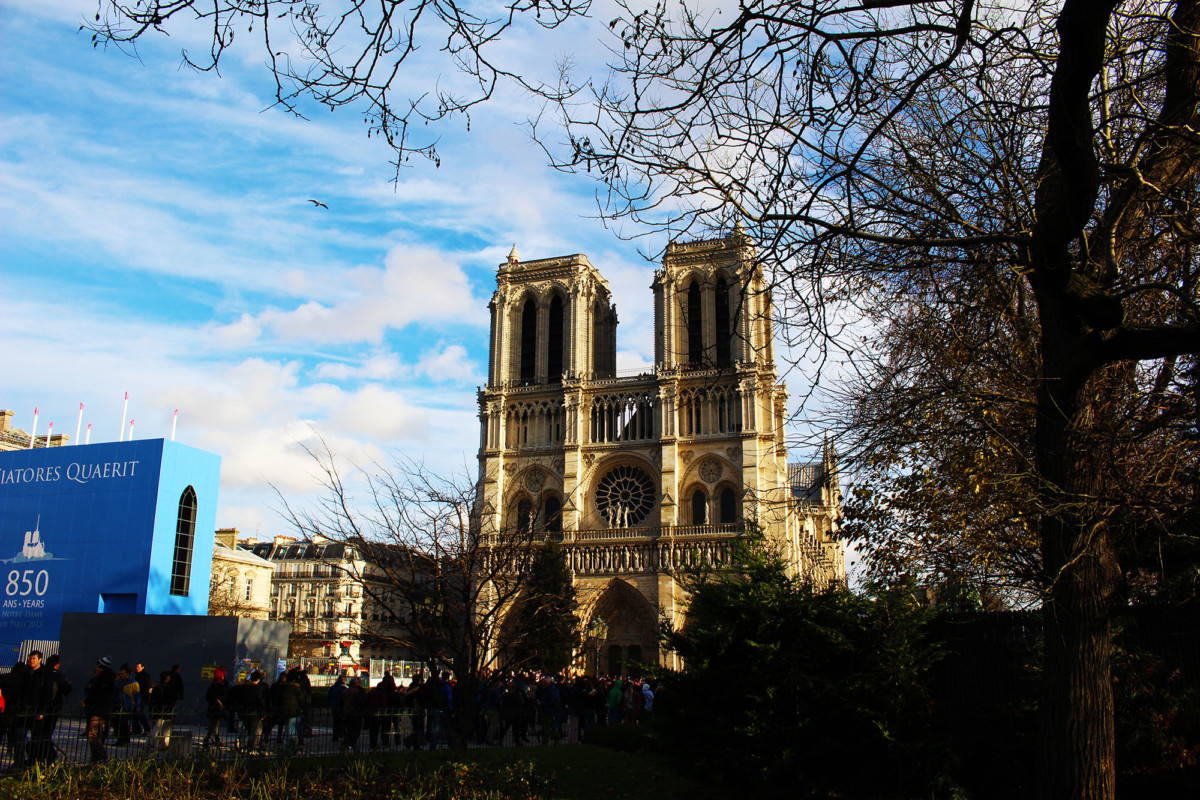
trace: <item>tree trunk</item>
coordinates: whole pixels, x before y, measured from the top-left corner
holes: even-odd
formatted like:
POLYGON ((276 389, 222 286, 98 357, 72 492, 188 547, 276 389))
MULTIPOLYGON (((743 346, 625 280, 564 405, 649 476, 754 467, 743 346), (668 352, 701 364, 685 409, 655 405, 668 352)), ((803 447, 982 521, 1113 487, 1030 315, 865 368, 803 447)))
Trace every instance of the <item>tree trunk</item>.
POLYGON ((1048 799, 1110 800, 1115 797, 1115 747, 1113 701, 1109 658, 1110 638, 1108 595, 1111 589, 1107 561, 1111 560, 1104 524, 1088 529, 1047 515, 1042 524, 1043 552, 1052 571, 1059 573, 1042 607, 1045 647, 1041 699, 1040 795, 1048 799), (1063 555, 1051 561, 1048 553, 1052 548, 1063 555), (1064 557, 1072 551, 1079 555, 1072 559, 1064 557))
POLYGON ((1115 796, 1115 745, 1113 699, 1110 666, 1110 601, 1119 578, 1104 512, 1097 504, 1098 472, 1085 438, 1093 415, 1100 411, 1081 399, 1095 371, 1083 328, 1064 321, 1065 313, 1045 329, 1043 385, 1039 394, 1036 446, 1039 471, 1042 482, 1041 548, 1048 584, 1043 606, 1044 664, 1041 693, 1041 733, 1038 764, 1040 796, 1049 800, 1112 800, 1115 796))

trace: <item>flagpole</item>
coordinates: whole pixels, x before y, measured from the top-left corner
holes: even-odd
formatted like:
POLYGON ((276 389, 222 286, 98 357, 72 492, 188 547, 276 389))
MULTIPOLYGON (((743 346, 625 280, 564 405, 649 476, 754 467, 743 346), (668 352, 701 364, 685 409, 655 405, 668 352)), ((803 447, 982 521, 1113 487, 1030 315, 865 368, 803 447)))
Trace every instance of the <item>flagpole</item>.
POLYGON ((177 423, 179 411, 178 409, 175 409, 173 416, 170 440, 173 441, 175 440, 177 423))
POLYGON ((73 441, 75 445, 78 445, 82 421, 84 405, 81 401, 79 408, 75 437, 73 441))
POLYGON ((44 447, 49 448, 50 444, 52 431, 53 427, 53 420, 49 425, 47 430, 44 447))
POLYGON ((128 391, 125 392, 121 423, 119 431, 119 441, 123 441, 125 422, 127 416, 128 396, 128 391))
POLYGON ((92 429, 92 425, 93 424, 89 423, 86 430, 86 435, 85 444, 90 444, 90 437, 92 429))
POLYGON ((35 407, 33 419, 33 423, 30 434, 29 449, 32 449, 35 441, 37 424, 39 409, 35 407))
POLYGON ((131 419, 129 423, 129 434, 128 441, 132 441, 133 439, 134 424, 135 420, 131 419))

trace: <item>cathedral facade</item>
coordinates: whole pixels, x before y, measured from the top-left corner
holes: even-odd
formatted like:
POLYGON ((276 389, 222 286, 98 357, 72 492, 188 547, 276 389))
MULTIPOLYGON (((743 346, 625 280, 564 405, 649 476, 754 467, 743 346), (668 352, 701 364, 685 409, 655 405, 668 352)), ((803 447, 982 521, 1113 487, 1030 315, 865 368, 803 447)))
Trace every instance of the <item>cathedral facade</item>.
POLYGON ((521 262, 515 247, 497 274, 497 288, 492 300, 488 385, 479 392, 481 435, 479 451, 483 529, 500 532, 531 527, 560 542, 578 590, 580 618, 588 629, 587 662, 601 672, 619 672, 624 661, 659 662, 658 637, 662 623, 683 624, 687 600, 670 572, 702 562, 728 563, 730 542, 755 520, 795 573, 820 584, 845 580, 843 546, 834 538, 840 506, 835 458, 827 446, 818 461, 788 465, 783 433, 787 389, 776 380, 770 296, 750 245, 737 233, 730 238, 669 245, 653 281, 655 363, 652 371, 622 376, 616 369, 617 315, 607 281, 583 254, 521 262))

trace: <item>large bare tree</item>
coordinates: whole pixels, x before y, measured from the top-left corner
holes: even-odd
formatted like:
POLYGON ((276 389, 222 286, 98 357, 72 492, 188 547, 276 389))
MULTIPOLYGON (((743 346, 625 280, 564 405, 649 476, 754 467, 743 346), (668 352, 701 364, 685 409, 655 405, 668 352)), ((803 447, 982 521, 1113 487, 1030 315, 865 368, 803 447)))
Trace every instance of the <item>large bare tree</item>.
MULTIPOLYGON (((914 269, 905 283, 878 299, 880 321, 870 354, 855 354, 856 372, 831 391, 837 397, 831 421, 843 457, 856 466, 854 487, 845 504, 844 535, 860 544, 861 561, 873 581, 888 582, 915 575, 946 605, 1030 604, 1046 589, 1037 538, 1038 484, 1033 441, 1040 331, 1024 278, 1005 264, 981 262, 960 267, 950 282, 943 268, 914 269)), ((1102 474, 1111 537, 1124 578, 1120 594, 1130 602, 1194 602, 1200 598, 1196 569, 1200 532, 1188 519, 1200 514, 1200 446, 1196 359, 1170 358, 1136 364, 1128 362, 1106 369, 1094 385, 1098 418, 1088 445, 1102 474)))
POLYGON ((1042 699, 1041 788, 1046 797, 1112 798, 1116 787, 1109 655, 1111 606, 1122 575, 1113 541, 1121 494, 1113 492, 1102 446, 1116 391, 1147 397, 1155 381, 1140 375, 1141 363, 1153 374, 1200 351, 1197 177, 1200 173, 1200 13, 1196 0, 977 2, 970 0, 743 0, 737 7, 700 10, 663 3, 645 9, 629 3, 610 26, 619 38, 611 79, 567 88, 583 91, 561 107, 570 134, 566 151, 547 146, 562 168, 590 172, 603 181, 602 210, 680 233, 743 225, 773 275, 782 318, 802 319, 828 355, 850 346, 834 337, 831 323, 858 309, 869 318, 907 292, 958 287, 959 300, 969 302, 971 268, 987 263, 1006 271, 1027 291, 1031 353, 1022 436, 1030 442, 1030 522, 1038 550, 1046 651, 1042 699))
POLYGON ((308 450, 322 487, 314 502, 299 506, 279 494, 283 514, 302 538, 340 543, 356 551, 357 559, 330 559, 330 566, 353 570, 346 576, 361 588, 365 605, 383 612, 378 621, 363 613, 360 634, 369 639, 407 649, 435 670, 447 664, 454 670, 461 706, 455 709, 455 742, 464 746, 474 726, 476 690, 490 668, 499 667, 501 629, 522 590, 545 536, 527 525, 504 531, 482 529, 476 481, 468 479, 452 480, 434 474, 418 462, 401 458, 393 466, 373 463, 358 467, 346 467, 323 443, 308 450), (362 568, 346 567, 361 562, 362 568))
POLYGON ((363 116, 368 136, 382 136, 394 150, 398 169, 415 154, 440 165, 436 134, 429 126, 456 116, 469 122, 471 109, 489 100, 504 83, 551 95, 553 89, 526 75, 527 64, 509 63, 497 43, 520 25, 554 29, 569 19, 587 14, 591 0, 505 0, 489 5, 458 0, 97 0, 97 14, 84 24, 92 31, 92 44, 133 48, 140 40, 191 25, 209 33, 208 52, 182 52, 184 63, 197 70, 216 71, 235 45, 260 49, 274 82, 277 106, 301 117, 313 108, 347 109, 363 116))

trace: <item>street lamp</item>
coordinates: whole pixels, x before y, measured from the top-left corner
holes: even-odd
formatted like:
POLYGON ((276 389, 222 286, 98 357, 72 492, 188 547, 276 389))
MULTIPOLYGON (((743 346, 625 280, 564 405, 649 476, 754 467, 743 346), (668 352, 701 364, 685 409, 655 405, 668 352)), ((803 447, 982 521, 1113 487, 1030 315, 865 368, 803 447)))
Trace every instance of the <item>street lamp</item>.
POLYGON ((596 617, 591 622, 588 629, 588 635, 593 640, 594 646, 594 670, 596 677, 599 677, 599 664, 600 650, 602 643, 607 637, 609 629, 608 623, 600 617, 596 617))

